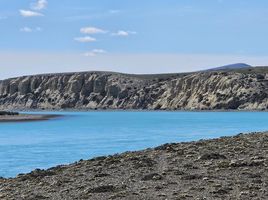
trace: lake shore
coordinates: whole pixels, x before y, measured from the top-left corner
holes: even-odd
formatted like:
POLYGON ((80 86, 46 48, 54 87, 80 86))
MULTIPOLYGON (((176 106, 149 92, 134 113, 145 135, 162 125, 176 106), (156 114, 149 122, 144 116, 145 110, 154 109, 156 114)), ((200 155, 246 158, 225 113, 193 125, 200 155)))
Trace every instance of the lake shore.
POLYGON ((36 112, 40 113, 45 112, 268 112, 268 110, 247 109, 212 109, 208 110, 192 109, 100 109, 102 108, 96 109, 74 108, 56 109, 19 109, 18 107, 17 111, 22 112, 29 112, 33 113, 36 112))
POLYGON ((241 134, 231 137, 223 137, 216 139, 179 143, 166 144, 152 149, 134 152, 128 152, 116 155, 99 157, 89 160, 83 160, 69 165, 59 166, 46 170, 36 170, 28 174, 22 174, 12 179, 0 179, 0 198, 5 199, 100 199, 268 199, 268 193, 267 189, 268 181, 268 173, 267 169, 268 163, 268 132, 262 133, 241 134))
POLYGON ((0 123, 7 122, 19 122, 36 121, 40 121, 47 120, 59 117, 62 115, 39 114, 19 114, 17 115, 6 115, 0 116, 0 123))

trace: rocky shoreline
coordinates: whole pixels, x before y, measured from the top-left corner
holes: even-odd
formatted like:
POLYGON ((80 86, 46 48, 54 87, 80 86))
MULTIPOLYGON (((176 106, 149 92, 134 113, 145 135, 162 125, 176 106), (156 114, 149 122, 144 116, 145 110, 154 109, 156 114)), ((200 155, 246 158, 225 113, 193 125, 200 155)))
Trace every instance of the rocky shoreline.
POLYGON ((194 142, 166 144, 152 149, 134 152, 128 152, 116 155, 99 157, 89 160, 83 160, 69 165, 59 166, 46 170, 36 170, 28 174, 23 174, 11 179, 0 179, 0 199, 12 200, 59 199, 73 200, 76 199, 138 199, 219 199, 268 199, 268 132, 262 133, 241 134, 231 137, 223 137, 216 139, 206 140, 202 140, 194 142))
POLYGON ((5 122, 19 122, 36 121, 40 121, 47 120, 55 118, 60 117, 60 115, 56 115, 40 114, 18 114, 16 115, 0 115, 0 123, 5 122))

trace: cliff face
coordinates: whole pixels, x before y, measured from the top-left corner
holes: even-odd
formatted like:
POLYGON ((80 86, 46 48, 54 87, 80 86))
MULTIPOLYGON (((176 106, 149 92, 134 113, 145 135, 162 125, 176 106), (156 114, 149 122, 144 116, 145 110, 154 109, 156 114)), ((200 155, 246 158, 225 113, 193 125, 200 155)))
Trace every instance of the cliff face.
POLYGON ((205 72, 181 74, 151 75, 132 75, 116 73, 102 72, 93 72, 41 75, 21 77, 0 81, 0 109, 62 109, 68 108, 81 109, 187 109, 257 109, 262 110, 268 108, 268 70, 256 68, 255 69, 215 72, 205 72))

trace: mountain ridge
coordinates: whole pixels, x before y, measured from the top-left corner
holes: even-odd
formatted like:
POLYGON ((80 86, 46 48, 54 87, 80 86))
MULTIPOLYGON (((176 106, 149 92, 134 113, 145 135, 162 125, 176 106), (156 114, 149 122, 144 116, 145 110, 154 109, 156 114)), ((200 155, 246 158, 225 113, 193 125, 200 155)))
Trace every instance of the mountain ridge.
POLYGON ((233 63, 235 64, 230 64, 218 67, 210 68, 205 71, 211 71, 226 70, 231 70, 248 68, 252 68, 252 66, 245 63, 233 63))
POLYGON ((226 109, 253 110, 266 110, 268 105, 268 93, 267 89, 268 69, 264 67, 250 68, 236 69, 221 71, 209 71, 186 73, 156 74, 135 75, 112 72, 85 72, 36 75, 13 78, 0 81, 0 109, 86 109, 135 109, 158 110, 203 110, 226 109))

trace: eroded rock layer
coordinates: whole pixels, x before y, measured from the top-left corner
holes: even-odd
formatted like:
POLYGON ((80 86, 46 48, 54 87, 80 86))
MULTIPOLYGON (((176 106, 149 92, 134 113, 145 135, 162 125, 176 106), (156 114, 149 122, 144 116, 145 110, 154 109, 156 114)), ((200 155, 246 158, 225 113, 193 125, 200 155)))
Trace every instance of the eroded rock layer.
POLYGON ((263 110, 268 108, 268 70, 265 68, 256 68, 244 70, 209 72, 202 72, 179 74, 145 75, 134 75, 105 72, 91 72, 60 74, 53 74, 29 76, 14 78, 0 81, 0 109, 64 109, 68 108, 81 109, 166 109, 174 110, 178 109, 228 109, 263 110))

